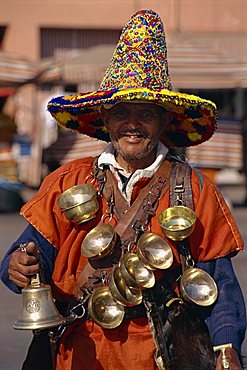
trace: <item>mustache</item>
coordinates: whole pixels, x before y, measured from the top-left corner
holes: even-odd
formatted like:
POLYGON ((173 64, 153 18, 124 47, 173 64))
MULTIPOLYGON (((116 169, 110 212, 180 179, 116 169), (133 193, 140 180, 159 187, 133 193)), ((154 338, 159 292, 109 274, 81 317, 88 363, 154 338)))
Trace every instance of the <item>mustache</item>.
POLYGON ((120 137, 128 135, 131 136, 129 135, 134 135, 139 136, 148 137, 148 134, 146 130, 142 129, 129 129, 125 128, 127 129, 121 129, 117 132, 117 136, 120 137))

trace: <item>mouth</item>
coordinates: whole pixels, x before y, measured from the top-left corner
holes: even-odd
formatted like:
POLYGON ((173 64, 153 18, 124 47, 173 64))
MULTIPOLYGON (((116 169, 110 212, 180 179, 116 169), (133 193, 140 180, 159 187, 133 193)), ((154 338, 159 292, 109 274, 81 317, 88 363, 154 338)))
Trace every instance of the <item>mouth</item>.
POLYGON ((142 139, 146 138, 146 136, 144 132, 138 131, 123 131, 119 133, 118 137, 119 139, 124 138, 128 141, 134 141, 138 140, 138 141, 142 139))
POLYGON ((145 135, 138 133, 133 133, 127 132, 125 133, 121 133, 123 134, 119 135, 119 139, 121 139, 125 141, 127 143, 132 144, 136 144, 142 141, 145 137, 145 135))

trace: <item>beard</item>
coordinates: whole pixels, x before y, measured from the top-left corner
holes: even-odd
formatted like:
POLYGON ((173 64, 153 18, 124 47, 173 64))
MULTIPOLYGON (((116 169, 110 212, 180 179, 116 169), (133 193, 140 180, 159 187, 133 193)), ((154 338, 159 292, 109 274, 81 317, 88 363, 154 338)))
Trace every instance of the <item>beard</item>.
POLYGON ((118 154, 127 162, 134 162, 139 161, 143 159, 143 160, 150 156, 150 154, 154 152, 157 148, 159 142, 159 138, 156 138, 156 140, 152 139, 153 140, 148 140, 138 151, 132 152, 134 153, 124 151, 119 143, 116 139, 112 138, 112 140, 111 141, 116 152, 118 154))

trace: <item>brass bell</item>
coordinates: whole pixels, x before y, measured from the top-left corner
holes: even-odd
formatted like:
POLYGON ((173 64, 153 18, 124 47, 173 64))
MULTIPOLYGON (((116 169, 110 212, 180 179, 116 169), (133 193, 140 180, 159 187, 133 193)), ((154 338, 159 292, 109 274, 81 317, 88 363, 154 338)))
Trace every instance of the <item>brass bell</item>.
POLYGON ((59 313, 55 306, 51 293, 51 289, 49 286, 45 286, 41 285, 39 275, 38 273, 31 278, 31 284, 26 287, 22 289, 22 304, 20 313, 18 318, 15 322, 13 326, 14 329, 32 330, 36 330, 48 328, 58 326, 62 324, 65 320, 59 313))

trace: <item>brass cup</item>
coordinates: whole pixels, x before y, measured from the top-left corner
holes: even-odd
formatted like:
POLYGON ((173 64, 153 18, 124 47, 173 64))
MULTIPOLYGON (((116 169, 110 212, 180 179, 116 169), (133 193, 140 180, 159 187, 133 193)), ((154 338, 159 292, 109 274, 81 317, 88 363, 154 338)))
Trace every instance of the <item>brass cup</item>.
POLYGON ((128 307, 137 305, 141 303, 142 301, 142 293, 140 289, 127 286, 126 282, 122 276, 121 274, 120 267, 118 266, 113 269, 112 274, 109 280, 109 288, 112 295, 115 300, 119 303, 123 305, 128 307))
POLYGON ((83 241, 81 247, 81 252, 85 257, 98 259, 104 257, 112 252, 116 242, 117 237, 113 227, 109 224, 101 224, 92 229, 86 236, 83 241))
POLYGON ((208 273, 201 269, 192 267, 184 271, 181 277, 180 284, 180 290, 181 294, 186 301, 190 303, 194 303, 201 306, 209 306, 215 302, 218 295, 218 291, 217 286, 214 280, 208 273))
POLYGON ((88 184, 81 184, 72 187, 61 194, 58 198, 57 203, 60 209, 65 212, 65 214, 68 220, 76 224, 79 224, 90 220, 94 218, 99 208, 99 205, 97 199, 97 194, 95 189, 92 185, 88 184))
POLYGON ((158 235, 153 233, 146 232, 142 234, 137 243, 137 254, 139 258, 144 264, 144 265, 148 266, 153 269, 167 269, 172 265, 173 261, 173 255, 172 251, 170 247, 165 240, 158 235))
POLYGON ((181 241, 188 237, 192 233, 194 229, 197 216, 196 215, 193 210, 187 207, 183 206, 174 206, 167 209, 161 213, 158 217, 158 221, 161 227, 164 234, 170 239, 174 241, 181 241))
POLYGON ((120 271, 121 275, 129 287, 134 288, 140 288, 140 289, 153 287, 155 283, 155 277, 153 271, 145 266, 135 253, 125 253, 121 261, 120 266, 120 271))
POLYGON ((124 306, 115 301, 109 289, 106 285, 95 290, 89 299, 88 304, 88 312, 93 321, 102 327, 108 329, 112 329, 120 325, 124 317, 124 306))

